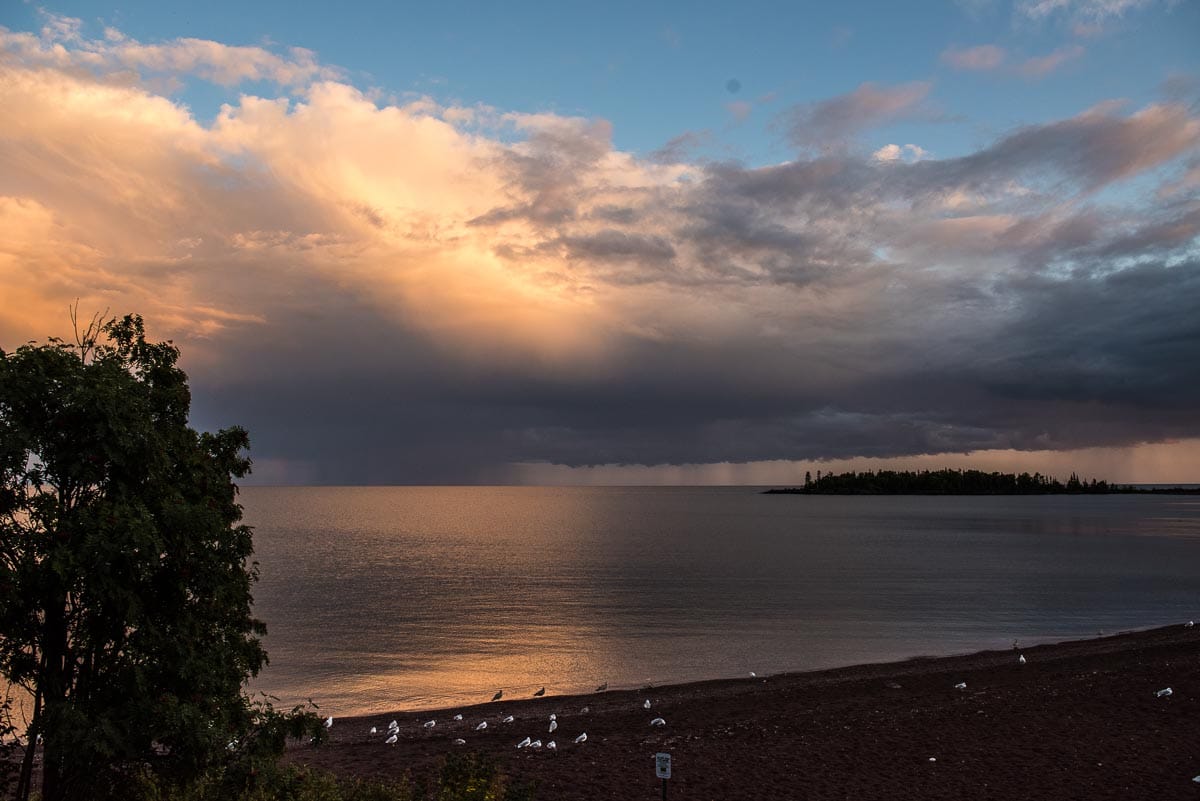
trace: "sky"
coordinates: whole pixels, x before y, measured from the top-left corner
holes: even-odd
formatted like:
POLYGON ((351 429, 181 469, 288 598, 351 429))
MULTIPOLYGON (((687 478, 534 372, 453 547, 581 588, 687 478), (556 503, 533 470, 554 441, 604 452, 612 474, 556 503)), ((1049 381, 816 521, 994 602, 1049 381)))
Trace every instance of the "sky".
POLYGON ((70 333, 69 305, 88 313, 143 314, 152 337, 175 341, 192 382, 194 426, 248 428, 257 483, 792 483, 807 470, 962 467, 1094 476, 1125 482, 1200 482, 1200 1, 1177 0, 970 0, 900 3, 576 4, 83 1, 46 5, 10 0, 0 11, 0 348, 70 333))

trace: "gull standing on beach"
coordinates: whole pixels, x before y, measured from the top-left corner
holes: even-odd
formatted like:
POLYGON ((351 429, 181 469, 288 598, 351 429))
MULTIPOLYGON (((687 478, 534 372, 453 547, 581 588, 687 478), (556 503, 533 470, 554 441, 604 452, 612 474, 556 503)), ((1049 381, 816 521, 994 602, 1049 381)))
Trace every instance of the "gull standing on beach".
POLYGON ((665 726, 666 722, 664 718, 660 717, 655 717, 650 723, 651 726, 665 726))
POLYGON ((488 724, 484 721, 480 723, 475 727, 475 731, 480 731, 486 729, 488 724))
POLYGON ((334 720, 333 716, 329 716, 324 722, 324 727, 327 729, 331 729, 334 720))
POLYGON ((501 699, 503 695, 503 690, 501 689, 496 692, 492 698, 493 702, 501 699))
POLYGON ((1018 662, 1023 665, 1027 663, 1027 661, 1023 654, 1019 656, 1018 662))
POLYGON ((574 743, 579 744, 586 742, 587 738, 586 732, 579 734, 579 736, 575 738, 574 743))
POLYGON ((643 704, 643 708, 647 710, 651 709, 651 701, 648 699, 646 699, 643 704))

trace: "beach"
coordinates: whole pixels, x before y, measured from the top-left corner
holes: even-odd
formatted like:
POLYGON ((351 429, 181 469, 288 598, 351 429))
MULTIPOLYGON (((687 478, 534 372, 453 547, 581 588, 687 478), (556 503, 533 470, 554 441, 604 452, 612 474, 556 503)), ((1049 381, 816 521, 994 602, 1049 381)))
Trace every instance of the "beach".
POLYGON ((434 771, 447 754, 476 752, 496 758, 511 781, 536 783, 538 799, 657 799, 663 794, 653 758, 658 751, 673 756, 667 798, 713 801, 739 799, 1180 799, 1200 798, 1200 681, 1200 628, 1181 625, 1032 647, 823 670, 561 696, 514 698, 462 707, 337 719, 324 746, 291 748, 288 760, 327 769, 344 778, 417 776, 434 771), (526 736, 558 743, 556 752, 515 747, 526 736), (393 718, 399 723, 398 742, 386 746, 384 733, 393 718), (557 732, 548 733, 549 715, 557 715, 557 732), (667 721, 662 727, 649 725, 656 716, 667 721), (572 742, 585 731, 586 743, 572 742))

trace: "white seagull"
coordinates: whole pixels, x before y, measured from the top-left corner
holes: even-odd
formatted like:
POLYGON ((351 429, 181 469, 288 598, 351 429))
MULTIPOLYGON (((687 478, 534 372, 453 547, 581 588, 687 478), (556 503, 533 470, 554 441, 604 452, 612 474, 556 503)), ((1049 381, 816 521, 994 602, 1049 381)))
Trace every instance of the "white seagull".
POLYGON ((1184 628, 1192 628, 1194 625, 1194 621, 1190 620, 1184 624, 1184 628))
POLYGON ((586 742, 587 738, 586 731, 575 738, 574 743, 579 744, 586 742))
POLYGON ((648 698, 644 702, 643 707, 644 709, 649 710, 651 707, 651 702, 648 698))
POLYGON ((512 723, 514 720, 514 716, 510 715, 508 715, 502 719, 502 723, 512 723))
POLYGON ((967 688, 967 684, 965 682, 961 682, 957 684, 954 687, 959 690, 964 690, 967 688))
POLYGON ((666 721, 661 717, 655 717, 650 723, 651 726, 666 726, 666 721))
POLYGON ((546 748, 552 751, 556 751, 557 747, 555 741, 552 740, 547 743, 546 748))
POLYGON ((590 707, 586 706, 582 708, 581 713, 582 714, 588 714, 590 711, 590 707))
POLYGON ((368 733, 372 734, 376 734, 377 732, 377 728, 373 726, 368 733))
POLYGON ((531 738, 527 736, 522 741, 517 744, 516 748, 520 749, 531 745, 531 738))
POLYGON ((550 723, 548 731, 549 733, 553 733, 557 729, 557 725, 558 725, 556 721, 552 720, 550 723))
POLYGON ((475 731, 480 731, 486 729, 488 724, 484 721, 480 723, 475 727, 475 731))
POLYGON ((539 739, 531 742, 529 747, 531 748, 538 749, 542 747, 542 741, 539 739))
POLYGON ((384 742, 387 744, 395 744, 398 738, 398 734, 394 733, 384 742))
POLYGON ((556 714, 552 713, 549 716, 549 720, 554 721, 558 718, 557 717, 556 714))
POLYGON ((1021 656, 1020 654, 1018 660, 1019 664, 1025 664, 1028 662, 1027 661, 1023 654, 1021 656))
POLYGON ((389 730, 398 730, 399 726, 397 720, 393 719, 388 726, 389 730))
POLYGON ((436 723, 436 720, 428 720, 423 725, 424 728, 429 729, 435 727, 436 723))
POLYGON ((324 728, 329 729, 332 727, 334 719, 333 716, 330 716, 324 720, 324 728))
POLYGON ((1155 697, 1169 697, 1174 694, 1172 688, 1168 687, 1155 692, 1155 697))
POLYGON ((756 677, 756 672, 752 671, 750 671, 749 674, 749 676, 753 678, 756 677))
POLYGON ((465 745, 466 741, 462 738, 458 738, 453 741, 455 745, 465 745))
POLYGON ((456 714, 453 718, 454 721, 460 721, 464 718, 462 714, 456 714))

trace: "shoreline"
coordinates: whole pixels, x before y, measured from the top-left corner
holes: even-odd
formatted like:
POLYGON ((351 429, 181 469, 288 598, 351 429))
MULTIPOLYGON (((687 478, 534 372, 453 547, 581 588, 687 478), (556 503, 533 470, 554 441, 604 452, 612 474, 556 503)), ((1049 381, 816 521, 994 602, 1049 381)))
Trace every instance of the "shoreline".
POLYGON ((1200 722, 1200 628, 1177 625, 1021 648, 1028 664, 1018 665, 1016 651, 1007 649, 754 677, 715 679, 641 689, 517 699, 420 711, 392 711, 337 719, 324 747, 292 747, 288 759, 326 769, 344 778, 394 777, 432 772, 448 754, 474 752, 494 757, 512 781, 537 783, 541 799, 652 798, 658 793, 652 757, 657 750, 673 754, 672 795, 677 798, 913 798, 1012 797, 1067 798, 1196 798, 1200 753, 1195 747, 1200 722), (525 737, 557 740, 557 752, 514 748, 525 737), (397 744, 385 746, 383 733, 393 718, 401 725, 397 744), (550 713, 558 716, 558 731, 547 732, 550 713), (1174 693, 1167 699, 1153 694, 1169 685, 1174 693), (648 721, 661 715, 667 725, 652 728, 648 721), (575 746, 572 739, 586 730, 588 741, 575 746))

